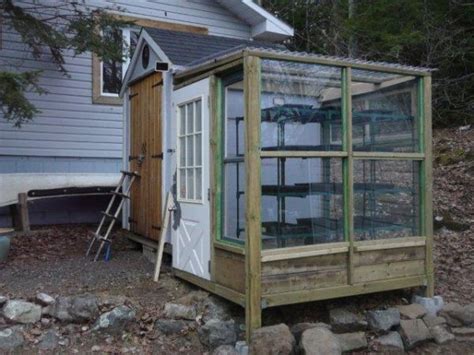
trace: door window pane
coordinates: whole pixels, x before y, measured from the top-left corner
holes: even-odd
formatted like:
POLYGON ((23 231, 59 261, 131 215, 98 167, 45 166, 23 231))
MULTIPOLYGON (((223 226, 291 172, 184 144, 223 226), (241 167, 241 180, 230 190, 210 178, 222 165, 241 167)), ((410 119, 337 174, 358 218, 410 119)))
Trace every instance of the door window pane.
POLYGON ((201 201, 203 196, 202 187, 202 159, 203 155, 202 148, 202 135, 201 131, 202 123, 202 104, 200 99, 198 100, 184 104, 178 107, 179 120, 180 124, 178 139, 178 160, 180 169, 178 170, 180 186, 180 198, 184 200, 197 201, 201 201))

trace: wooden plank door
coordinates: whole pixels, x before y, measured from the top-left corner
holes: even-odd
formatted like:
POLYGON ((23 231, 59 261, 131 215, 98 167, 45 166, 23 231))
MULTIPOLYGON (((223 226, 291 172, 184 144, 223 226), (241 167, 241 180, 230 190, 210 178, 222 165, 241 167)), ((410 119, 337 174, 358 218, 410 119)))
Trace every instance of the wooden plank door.
POLYGON ((161 209, 162 199, 161 195, 162 181, 162 162, 163 158, 162 145, 161 113, 162 79, 162 73, 153 73, 133 85, 130 90, 130 170, 139 172, 141 176, 135 183, 131 191, 130 222, 131 231, 148 238, 158 240, 162 223, 161 218, 161 209))

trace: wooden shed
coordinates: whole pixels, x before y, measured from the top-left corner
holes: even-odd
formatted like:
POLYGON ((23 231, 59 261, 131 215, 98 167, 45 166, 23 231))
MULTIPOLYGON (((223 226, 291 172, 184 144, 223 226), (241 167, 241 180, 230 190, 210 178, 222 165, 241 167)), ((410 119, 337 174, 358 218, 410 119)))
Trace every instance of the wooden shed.
MULTIPOLYGON (((155 238, 161 226, 162 195, 171 189, 178 208, 173 212, 169 241, 172 246, 173 268, 177 276, 246 308, 247 335, 260 326, 262 308, 419 286, 425 287, 428 295, 433 295, 431 163, 431 75, 429 69, 322 56, 247 45, 219 52, 183 66, 173 66, 166 72, 151 70, 129 80, 125 89, 128 96, 127 136, 131 169, 142 170, 141 186, 132 195, 128 228, 148 238, 155 238), (155 159, 137 161, 139 154, 155 159)), ((151 59, 166 61, 158 49, 151 59)))

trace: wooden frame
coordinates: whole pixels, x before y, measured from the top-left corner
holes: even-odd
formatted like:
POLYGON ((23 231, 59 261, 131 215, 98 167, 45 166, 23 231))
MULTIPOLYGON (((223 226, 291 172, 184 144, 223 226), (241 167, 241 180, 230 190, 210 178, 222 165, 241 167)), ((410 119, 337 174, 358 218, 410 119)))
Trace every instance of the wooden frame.
POLYGON ((212 221, 211 281, 196 280, 192 275, 176 275, 246 307, 246 320, 247 340, 251 335, 252 331, 261 326, 261 311, 269 307, 421 286, 425 287, 427 296, 433 295, 432 215, 431 110, 431 77, 428 71, 354 62, 255 50, 242 51, 201 65, 176 75, 175 80, 176 87, 182 87, 206 76, 211 76, 211 191, 212 221), (282 157, 303 158, 336 158, 342 160, 343 178, 343 206, 344 238, 341 242, 262 250, 261 237, 261 159, 282 157), (261 151, 260 146, 260 124, 261 60, 270 59, 327 65, 341 68, 342 151, 261 151), (417 121, 419 150, 411 152, 353 151, 352 122, 352 97, 351 86, 353 69, 364 69, 418 77, 418 114, 417 121), (420 166, 420 235, 410 237, 361 241, 355 239, 353 215, 354 199, 354 163, 361 159, 373 161, 393 160, 398 161, 417 161, 420 166), (242 68, 244 72, 245 136, 244 160, 246 168, 246 234, 245 247, 221 240, 222 220, 222 196, 223 132, 222 128, 223 76, 235 68, 242 68), (232 268, 232 276, 227 272, 228 268, 232 268))

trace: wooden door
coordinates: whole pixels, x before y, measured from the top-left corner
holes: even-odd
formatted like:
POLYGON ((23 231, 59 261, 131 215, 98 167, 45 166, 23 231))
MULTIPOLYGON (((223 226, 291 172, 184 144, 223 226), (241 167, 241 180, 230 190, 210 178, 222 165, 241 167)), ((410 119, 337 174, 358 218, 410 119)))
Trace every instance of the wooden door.
POLYGON ((161 210, 162 198, 161 194, 162 184, 162 162, 163 158, 162 145, 161 110, 162 86, 162 74, 158 72, 150 75, 130 87, 130 170, 139 172, 141 176, 135 183, 131 191, 130 220, 131 231, 148 238, 158 240, 161 227, 161 210))

